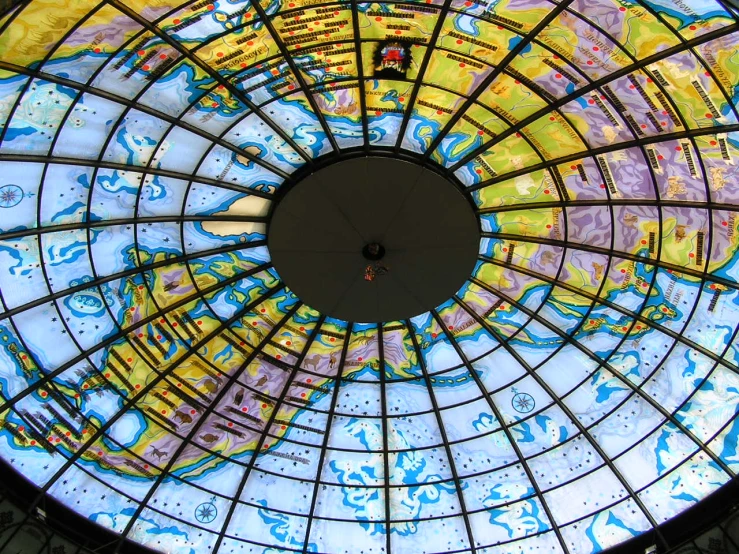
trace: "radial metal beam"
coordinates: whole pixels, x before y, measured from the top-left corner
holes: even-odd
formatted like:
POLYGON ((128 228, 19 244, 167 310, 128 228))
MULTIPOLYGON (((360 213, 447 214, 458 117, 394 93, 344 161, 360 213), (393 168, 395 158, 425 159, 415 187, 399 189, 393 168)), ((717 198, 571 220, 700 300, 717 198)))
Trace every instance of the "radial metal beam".
MULTIPOLYGON (((225 87, 234 97, 244 104, 278 135, 284 141, 292 147, 295 152, 305 159, 308 164, 312 164, 312 160, 284 131, 280 126, 276 124, 268 117, 239 89, 226 78, 221 75, 191 52, 179 42, 172 38, 164 31, 118 0, 104 0, 176 50, 191 63, 199 68, 220 85, 225 87)), ((258 2, 254 1, 252 5, 257 6, 258 2)))
MULTIPOLYGON (((135 330, 143 327, 194 300, 193 296, 188 296, 168 305, 166 309, 135 322, 126 328, 122 328, 93 347, 86 350, 63 364, 58 368, 45 374, 35 382, 33 387, 29 387, 11 398, 7 399, 0 405, 0 415, 11 408, 21 400, 39 388, 53 382, 56 377, 62 375, 65 371, 88 358, 89 356, 114 344, 121 339, 125 339, 128 334, 135 330)), ((258 266, 248 271, 234 275, 225 280, 200 290, 200 296, 204 296, 245 278, 264 270, 267 266, 258 266)))
POLYGON ((656 258, 650 258, 615 249, 611 250, 603 247, 590 246, 588 244, 530 236, 499 233, 482 232, 481 237, 516 242, 526 242, 552 246, 561 248, 595 253, 607 256, 617 256, 622 259, 688 275, 700 279, 707 279, 723 285, 733 289, 739 289, 739 284, 726 278, 687 267, 669 263, 656 258))
POLYGON ((171 178, 184 181, 193 181, 263 198, 273 200, 274 195, 258 190, 236 185, 197 175, 179 173, 179 172, 152 167, 145 168, 141 166, 136 166, 99 160, 88 160, 75 158, 51 156, 18 154, 6 154, 0 153, 0 161, 9 161, 27 163, 57 164, 102 169, 109 169, 131 173, 147 174, 171 178))
MULTIPOLYGON (((284 288, 284 284, 280 283, 262 296, 244 306, 228 319, 222 322, 212 331, 206 335, 198 342, 194 342, 178 359, 174 360, 163 372, 159 373, 140 389, 126 400, 119 410, 93 432, 84 444, 80 445, 76 452, 72 453, 40 490, 36 503, 41 499, 51 486, 67 472, 88 449, 92 445, 104 436, 107 431, 124 415, 131 409, 135 409, 139 400, 144 397, 154 388, 168 377, 173 369, 177 367, 184 361, 190 358, 201 348, 228 328, 255 307, 284 288)), ((101 375, 101 370, 94 368, 101 375)), ((161 318, 161 313, 156 315, 161 318)))
POLYGON ((461 106, 455 112, 447 123, 431 143, 429 147, 423 155, 424 160, 428 158, 476 100, 514 60, 518 55, 522 53, 539 34, 573 2, 573 0, 563 0, 559 4, 555 4, 551 11, 528 33, 524 36, 518 42, 495 67, 461 106))
MULTIPOLYGON (((467 190, 470 192, 529 173, 586 158, 636 147, 662 143, 683 138, 691 138, 739 131, 739 124, 730 124, 724 126, 697 128, 675 133, 666 133, 655 136, 649 136, 595 148, 589 148, 588 150, 563 156, 507 173, 468 187, 467 190)), ((610 202, 620 202, 616 198, 610 202)))
POLYGON ((406 330, 411 339, 413 350, 417 360, 423 376, 423 380, 426 387, 440 434, 442 442, 447 458, 454 483, 457 496, 459 500, 461 513, 465 526, 471 551, 473 554, 477 552, 474 534, 471 525, 462 487, 462 483, 458 473, 443 419, 441 413, 435 393, 432 386, 424 358, 410 320, 405 320, 405 324, 406 330))
POLYGON ((383 482, 385 517, 385 552, 389 554, 392 550, 391 548, 392 518, 390 496, 390 475, 389 458, 390 454, 389 441, 387 395, 387 386, 386 364, 384 346, 384 342, 383 323, 378 323, 376 328, 377 332, 377 337, 379 361, 380 394, 381 408, 381 418, 383 450, 383 463, 384 475, 383 482))
MULTIPOLYGON (((92 229, 99 229, 108 227, 128 225, 133 226, 151 225, 157 223, 174 223, 181 224, 190 222, 194 223, 203 222, 225 222, 268 223, 270 218, 266 216, 234 215, 225 214, 221 216, 215 215, 193 215, 171 216, 161 216, 133 218, 121 218, 106 220, 88 220, 82 222, 39 227, 0 233, 0 241, 13 240, 29 237, 37 237, 53 233, 92 229)), ((248 248, 250 243, 242 243, 240 248, 248 248)), ((263 243, 265 241, 254 241, 263 243)))
MULTIPOLYGON (((310 506, 307 518, 306 528, 302 551, 305 553, 309 552, 310 537, 320 486, 321 477, 324 467, 325 458, 337 405, 338 405, 339 393, 343 376, 348 348, 353 330, 353 322, 348 322, 347 328, 342 348, 331 400, 327 417, 326 430, 322 443, 317 466, 317 472, 310 506)), ((386 474, 385 479, 389 478, 386 474)))
POLYGON ((74 90, 81 94, 86 94, 105 99, 152 116, 167 122, 172 126, 184 129, 213 143, 223 147, 234 153, 245 157, 275 174, 287 179, 290 175, 280 169, 227 141, 181 119, 107 91, 95 87, 38 70, 32 70, 22 66, 6 62, 0 60, 0 69, 57 84, 74 90))
POLYGON ((453 335, 446 326, 436 310, 432 310, 431 314, 458 356, 462 361, 464 366, 489 406, 517 457, 548 519, 563 552, 568 552, 565 540, 551 510, 535 477, 526 458, 523 454, 516 440, 501 413, 484 384, 457 342, 453 335))
POLYGON ((368 153, 370 144, 366 103, 366 91, 365 78, 361 32, 359 24, 359 13, 357 0, 350 0, 352 12, 352 24, 354 39, 355 56, 357 67, 357 72, 359 88, 360 116, 361 120, 365 154, 368 153))
MULTIPOLYGON (((216 413, 215 409, 233 385, 237 384, 239 378, 248 367, 251 362, 260 354, 262 349, 295 313, 301 307, 301 302, 297 301, 258 343, 234 372, 228 377, 226 382, 203 412, 187 434, 180 443, 175 452, 167 462, 141 501, 121 533, 115 552, 119 552, 124 540, 133 528, 136 522, 165 479, 169 477, 174 464, 185 450, 192 442, 196 434, 212 413, 216 413)), ((235 497, 232 502, 237 503, 239 498, 235 497)), ((171 372, 174 368, 170 367, 167 371, 171 372)), ((267 432, 268 428, 263 431, 267 432)))
POLYGON ((406 105, 405 111, 399 131, 394 150, 396 153, 400 150, 407 127, 412 116, 413 109, 420 89, 422 85, 429 62, 434 53, 436 44, 451 6, 453 0, 444 0, 444 4, 437 13, 438 16, 437 21, 427 45, 426 51, 415 80, 411 94, 406 105))
MULTIPOLYGON (((497 333, 483 320, 475 317, 474 311, 467 307, 456 295, 454 301, 480 323, 486 331, 496 338, 507 352, 519 363, 529 377, 531 377, 563 412, 589 444, 596 451, 603 462, 610 470, 631 499, 635 502, 652 527, 663 546, 667 547, 667 542, 659 529, 659 525, 622 473, 608 456, 599 443, 590 435, 577 417, 571 410, 552 389, 549 385, 507 341, 497 333)), ((553 525, 557 524, 552 520, 553 525)), ((505 424, 501 420, 501 425, 505 424)))
MULTIPOLYGON (((246 247, 242 244, 235 244, 209 250, 168 258, 143 266, 139 266, 126 270, 97 278, 82 284, 66 288, 0 313, 0 321, 18 314, 29 309, 45 304, 77 292, 85 290, 110 282, 137 274, 179 263, 187 262, 204 257, 232 252, 245 249, 266 246, 266 241, 256 241, 246 247)), ((272 263, 268 262, 255 267, 251 271, 260 271, 272 267, 272 263)))
POLYGON ((714 210, 739 211, 739 205, 709 201, 675 200, 665 200, 658 198, 630 199, 620 198, 610 198, 608 199, 590 199, 562 201, 558 200, 543 202, 521 203, 485 208, 480 208, 476 211, 481 214, 488 214, 502 212, 559 208, 600 206, 604 207, 615 206, 628 206, 639 207, 643 206, 658 207, 669 207, 714 210))
POLYGON ((293 58, 293 53, 289 52, 273 25, 271 20, 261 5, 261 0, 253 0, 251 4, 259 15, 262 22, 280 51, 303 92, 321 126, 321 127, 332 147, 334 155, 338 155, 340 150, 323 114, 318 105, 299 68, 293 58))
POLYGON ((701 353, 715 362, 719 363, 735 373, 739 374, 739 367, 735 366, 708 349, 696 343, 682 335, 654 321, 610 301, 604 298, 600 298, 580 288, 571 285, 563 281, 559 281, 545 275, 517 265, 507 263, 481 255, 479 259, 486 262, 515 271, 540 280, 554 287, 558 287, 588 299, 592 302, 600 304, 620 313, 649 327, 654 328, 691 349, 701 353))
MULTIPOLYGON (((616 79, 632 73, 671 56, 720 37, 732 34, 739 29, 739 24, 736 24, 717 29, 673 47, 662 50, 651 56, 646 57, 624 68, 617 70, 578 89, 572 93, 552 102, 545 107, 535 112, 518 123, 472 151, 451 167, 452 172, 457 169, 514 133, 519 132, 529 124, 535 121, 548 113, 561 107, 573 100, 606 84, 616 79)), ((665 134, 657 142, 667 140, 665 134)), ((432 152, 431 148, 427 152, 427 156, 432 152)))
MULTIPOLYGON (((648 394, 612 366, 608 360, 599 358, 595 353, 579 341, 574 339, 572 335, 567 333, 540 315, 501 291, 497 291, 476 279, 471 279, 474 284, 499 297, 559 336, 565 343, 575 348, 584 354, 599 367, 604 367, 608 371, 634 394, 650 405, 672 424, 687 436, 720 467, 729 475, 733 477, 737 474, 711 450, 690 430, 648 394)), ((477 321, 504 344, 511 348, 507 341, 502 337, 465 302, 455 295, 455 300, 477 321)), ((659 369, 659 365, 651 374, 644 378, 643 382, 647 382, 659 369)), ((554 397, 558 403, 562 401, 560 397, 554 397)))

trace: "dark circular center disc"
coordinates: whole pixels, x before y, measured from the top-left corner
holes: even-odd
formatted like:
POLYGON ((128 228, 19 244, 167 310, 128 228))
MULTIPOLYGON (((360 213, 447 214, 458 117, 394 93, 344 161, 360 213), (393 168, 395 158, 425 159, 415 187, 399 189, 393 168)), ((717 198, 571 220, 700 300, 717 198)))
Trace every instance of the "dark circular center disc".
POLYGON ((381 157, 366 157, 339 162, 319 170, 305 178, 288 191, 275 208, 268 231, 268 244, 274 266, 284 282, 304 303, 329 316, 355 322, 374 322, 402 320, 430 310, 454 295, 470 275, 475 265, 480 240, 478 224, 472 205, 457 186, 438 174, 411 162, 381 157))

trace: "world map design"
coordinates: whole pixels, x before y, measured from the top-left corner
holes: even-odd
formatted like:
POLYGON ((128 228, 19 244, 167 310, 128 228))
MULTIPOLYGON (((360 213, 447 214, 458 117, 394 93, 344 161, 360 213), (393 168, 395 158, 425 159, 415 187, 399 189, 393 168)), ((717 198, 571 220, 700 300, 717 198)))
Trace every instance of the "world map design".
POLYGON ((32 0, 0 17, 0 455, 47 495, 129 541, 180 554, 212 552, 361 552, 594 553, 645 533, 696 504, 736 476, 739 466, 739 220, 738 11, 717 0, 417 0, 393 2, 298 0, 32 0), (442 170, 471 196, 482 230, 478 263, 464 286, 436 309, 404 320, 370 324, 333 319, 303 303, 281 280, 266 246, 268 216, 291 175, 345 152, 403 155, 442 170), (396 73, 375 76, 378 45, 382 67, 396 73))

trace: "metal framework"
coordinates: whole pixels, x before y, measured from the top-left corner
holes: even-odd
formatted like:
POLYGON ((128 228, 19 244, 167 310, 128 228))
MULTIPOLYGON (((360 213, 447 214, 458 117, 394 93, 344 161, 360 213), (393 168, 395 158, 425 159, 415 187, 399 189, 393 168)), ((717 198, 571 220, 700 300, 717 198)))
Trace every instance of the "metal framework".
MULTIPOLYGON (((94 430, 73 454, 65 451, 63 446, 52 445, 66 460, 29 503, 27 521, 31 521, 36 508, 43 504, 51 488, 71 467, 76 466, 89 447, 103 437, 116 443, 107 433, 130 410, 160 384, 174 385, 176 369, 193 358, 219 374, 226 381, 208 404, 194 397, 190 400, 200 408, 199 420, 185 433, 172 432, 182 441, 167 463, 161 464, 150 488, 117 538, 113 552, 127 552, 134 548, 128 536, 146 509, 154 510, 151 501, 167 479, 179 479, 172 471, 180 456, 211 415, 258 433, 247 462, 228 460, 221 453, 206 449, 216 459, 241 464, 245 468, 212 548, 215 553, 227 540, 236 540, 228 531, 250 477, 271 471, 257 465, 271 439, 292 443, 292 439, 274 437, 269 433, 282 406, 291 406, 288 393, 299 372, 311 373, 304 361, 326 321, 326 314, 319 316, 294 364, 291 364, 271 413, 259 428, 217 411, 220 401, 236 386, 244 386, 239 379, 255 360, 278 361, 263 351, 276 336, 289 327, 292 318, 305 306, 297 299, 259 341, 250 345, 250 352, 230 375, 203 356, 202 349, 223 334, 239 338, 235 328, 243 317, 274 296, 286 292, 282 282, 247 303, 229 318, 220 318, 217 328, 195 340, 172 324, 171 315, 198 300, 211 314, 219 314, 210 297, 248 278, 271 270, 271 263, 261 264, 206 287, 198 286, 192 263, 212 255, 235 253, 266 246, 265 239, 193 251, 184 233, 186 225, 213 221, 269 224, 270 216, 187 215, 184 202, 178 215, 141 216, 141 194, 137 195, 132 217, 98 220, 92 217, 93 190, 101 169, 139 173, 143 177, 167 177, 187 182, 186 196, 200 184, 273 201, 273 205, 306 175, 326 165, 358 156, 383 155, 401 158, 432 168, 462 189, 480 216, 523 210, 561 208, 564 211, 564 239, 484 231, 481 236, 494 241, 538 244, 562 249, 561 257, 554 276, 484 254, 479 261, 539 280, 547 288, 543 301, 535 310, 522 301, 474 276, 469 281, 545 327, 562 341, 558 350, 573 346, 596 366, 589 377, 605 368, 630 394, 619 405, 638 397, 694 443, 695 452, 703 453, 733 480, 737 473, 712 449, 711 441, 732 422, 728 422, 710 440, 704 440, 678 418, 678 411, 692 400, 700 385, 678 407, 669 411, 614 366, 612 358, 638 323, 646 329, 654 329, 674 340, 667 352, 644 381, 647 383, 679 344, 713 361, 703 385, 719 367, 738 373, 739 367, 726 357, 738 331, 738 326, 720 353, 694 342, 683 334, 601 295, 606 278, 600 284, 596 295, 563 281, 565 251, 591 252, 608 257, 606 276, 617 258, 657 269, 676 271, 701 282, 701 290, 710 282, 734 291, 739 287, 731 278, 709 272, 710 252, 702 269, 675 265, 661 259, 661 237, 654 258, 618 250, 612 235, 609 249, 568 239, 567 208, 602 206, 609 210, 611 230, 615 228, 613 206, 649 206, 659 209, 657 222, 660 237, 663 229, 662 207, 705 210, 712 224, 715 210, 738 212, 738 205, 712 200, 707 171, 695 138, 739 131, 739 124, 691 127, 662 83, 656 84, 666 95, 684 130, 591 147, 585 136, 577 132, 584 149, 574 154, 559 156, 540 151, 526 136, 526 127, 548 113, 557 113, 571 126, 571 119, 558 110, 574 100, 632 73, 648 72, 648 66, 679 53, 692 53, 716 82, 720 82, 713 68, 700 57, 696 48, 712 40, 738 33, 737 12, 729 11, 735 23, 686 39, 653 7, 639 4, 679 38, 679 44, 640 59, 626 52, 630 65, 597 79, 590 79, 573 60, 561 60, 587 83, 516 123, 488 106, 508 126, 507 130, 480 144, 446 168, 431 159, 441 144, 472 106, 484 106, 478 99, 499 76, 512 74, 509 66, 531 43, 554 52, 537 37, 562 13, 581 19, 616 44, 619 42, 602 28, 571 9, 572 0, 560 2, 527 34, 506 23, 500 23, 520 39, 465 99, 421 155, 401 148, 423 85, 447 92, 453 91, 442 83, 424 83, 433 51, 454 52, 437 46, 446 17, 465 12, 452 6, 451 0, 433 8, 437 20, 406 103, 393 147, 372 145, 368 128, 366 85, 373 78, 366 71, 362 53, 366 44, 375 44, 379 39, 362 37, 360 2, 350 0, 357 78, 342 78, 309 86, 294 56, 273 25, 274 14, 257 1, 251 3, 258 17, 255 22, 234 27, 240 31, 262 23, 279 51, 270 61, 282 61, 289 67, 297 91, 304 94, 332 153, 315 159, 298 142, 290 129, 285 129, 269 117, 287 92, 262 103, 254 103, 235 81, 252 67, 225 75, 199 58, 199 50, 230 33, 223 33, 190 50, 161 26, 174 15, 196 3, 189 0, 151 21, 118 0, 105 0, 69 29, 64 36, 34 68, 0 60, 0 70, 28 77, 9 112, 7 122, 11 122, 34 82, 47 82, 66 88, 77 95, 59 124, 59 130, 69 121, 75 108, 87 95, 115 103, 125 108, 112 125, 96 159, 78 159, 53 155, 60 134, 53 136, 47 155, 0 152, 0 163, 43 164, 42 185, 51 166, 88 167, 92 172, 85 214, 80 222, 42 226, 41 202, 37 204, 36 227, 0 232, 0 244, 28 240, 38 243, 56 233, 85 232, 89 246, 94 231, 119 226, 131 227, 137 252, 130 268, 110 274, 101 273, 90 254, 93 280, 61 289, 52 285, 47 266, 49 256, 39 247, 40 268, 49 294, 15 306, 6 294, 0 297, 3 309, 0 320, 13 330, 31 358, 34 352, 18 331, 17 321, 25 312, 48 305, 61 319, 62 332, 70 337, 80 354, 54 370, 42 373, 32 386, 1 401, 0 415, 15 413, 30 427, 32 422, 16 411, 24 399, 46 389, 64 398, 58 380, 70 369, 85 362, 100 379, 106 379, 104 370, 95 363, 94 355, 120 343, 127 343, 149 367, 152 380, 131 396, 109 387, 120 398, 121 410, 100 425, 82 416, 87 427, 94 430), (646 146, 679 139, 690 140, 702 175, 707 202, 660 198, 654 172, 649 168, 655 199, 614 199, 607 190, 606 200, 556 200, 498 207, 477 207, 475 192, 541 169, 551 172, 558 165, 636 147, 644 153, 646 146), (177 117, 141 104, 154 79, 131 99, 93 86, 105 65, 95 71, 86 84, 49 73, 45 68, 63 42, 81 28, 103 5, 115 8, 142 27, 113 53, 111 59, 146 36, 176 50, 178 58, 205 73, 213 83, 177 117), (213 144, 203 154, 192 173, 157 168, 152 156, 144 167, 112 162, 103 159, 114 133, 133 109, 160 120, 168 126, 153 150, 157 151, 172 131, 182 129, 213 144), (302 167, 289 172, 237 146, 226 138, 242 118, 237 118, 219 136, 184 120, 186 113, 219 86, 237 99, 244 117, 253 114, 302 158, 302 167), (77 292, 93 290, 103 295, 103 285, 130 278, 141 278, 141 287, 150 298, 155 312, 125 326, 119 322, 113 307, 104 306, 111 321, 115 322, 115 331, 94 347, 86 347, 77 339, 59 303, 77 292), (322 92, 315 87, 329 84, 358 83, 363 143, 359 148, 341 149, 330 129, 330 115, 324 113, 315 97, 322 92), (465 188, 453 173, 475 158, 518 132, 542 162, 509 172, 465 188), (209 178, 199 173, 215 145, 272 173, 280 183, 275 191, 209 178), (628 330, 606 357, 597 354, 576 337, 591 312, 602 305, 630 319, 628 330), (157 320, 166 321, 167 329, 185 350, 162 368, 132 337, 157 320), (556 287, 586 300, 590 304, 574 330, 564 332, 541 313, 556 287), (166 305, 160 305, 144 274, 169 267, 183 267, 196 292, 166 305), (148 264, 142 257, 144 225, 173 224, 179 228, 179 253, 148 264)), ((494 398, 495 391, 488 390, 460 341, 444 322, 440 311, 432 311, 431 317, 443 331, 443 338, 462 360, 462 367, 431 371, 422 347, 422 334, 409 319, 403 322, 406 340, 422 374, 408 382, 420 381, 427 392, 439 430, 438 445, 445 452, 469 547, 463 551, 475 553, 489 546, 476 537, 470 518, 481 510, 469 510, 452 447, 455 443, 448 434, 433 381, 453 369, 464 369, 479 396, 496 418, 535 492, 528 498, 538 499, 562 550, 568 552, 568 544, 512 428, 494 398)), ((589 432, 595 424, 585 425, 537 372, 538 367, 527 362, 516 349, 520 328, 508 338, 458 294, 452 299, 482 329, 524 369, 524 374, 534 380, 573 423, 579 434, 602 459, 649 523, 663 550, 675 544, 675 539, 662 532, 659 524, 639 495, 657 480, 636 490, 589 432)), ((346 324, 336 375, 328 380, 333 384, 326 425, 307 514, 288 514, 306 519, 306 527, 299 545, 283 549, 296 552, 309 552, 325 461, 340 394, 348 386, 344 376, 349 345, 357 326, 346 324)), ((390 554, 393 551, 393 524, 403 521, 393 517, 390 461, 387 386, 394 379, 386 367, 385 324, 376 325, 381 406, 383 476, 384 548, 390 554)), ((719 86, 733 116, 739 120, 730 92, 719 86)), ((31 2, 12 2, 22 6, 4 24, 0 32, 11 26, 14 18, 31 2)), ((643 308, 656 282, 655 277, 647 284, 643 308)), ((120 449, 143 462, 149 462, 117 442, 120 449)), ((0 144, 7 139, 9 123, 0 130, 0 144)), ((239 536, 248 545, 271 547, 239 536)), ((696 311, 703 289, 691 308, 691 317, 696 311)), ((123 498, 133 499, 127 491, 115 490, 123 498)), ((282 13, 299 13, 300 7, 282 10, 282 13)), ((10 534, 0 549, 9 544, 16 532, 10 534)), ((712 244, 712 229, 708 229, 708 242, 712 244)), ((43 367, 40 359, 33 360, 37 367, 43 367)), ((405 417, 428 412, 408 412, 405 417)), ((319 413, 310 406, 300 408, 319 413)), ((77 410, 67 401, 66 408, 77 410)), ((262 393, 247 387, 249 393, 262 393)))

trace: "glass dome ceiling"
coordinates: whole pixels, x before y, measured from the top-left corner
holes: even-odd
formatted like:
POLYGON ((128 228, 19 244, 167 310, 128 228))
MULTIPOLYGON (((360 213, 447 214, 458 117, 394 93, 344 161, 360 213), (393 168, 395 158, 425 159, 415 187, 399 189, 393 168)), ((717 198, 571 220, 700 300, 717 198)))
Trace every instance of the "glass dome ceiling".
POLYGON ((737 13, 725 0, 437 0, 390 2, 279 0, 27 0, 0 18, 0 456, 49 495, 125 539, 174 553, 595 552, 652 530, 732 480, 738 468, 739 222, 737 86, 739 74, 737 13), (267 228, 275 203, 303 175, 347 157, 377 154, 413 160, 460 185, 477 208, 482 236, 474 272, 454 296, 428 313, 378 324, 341 321, 316 311, 290 292, 269 260, 267 228))

